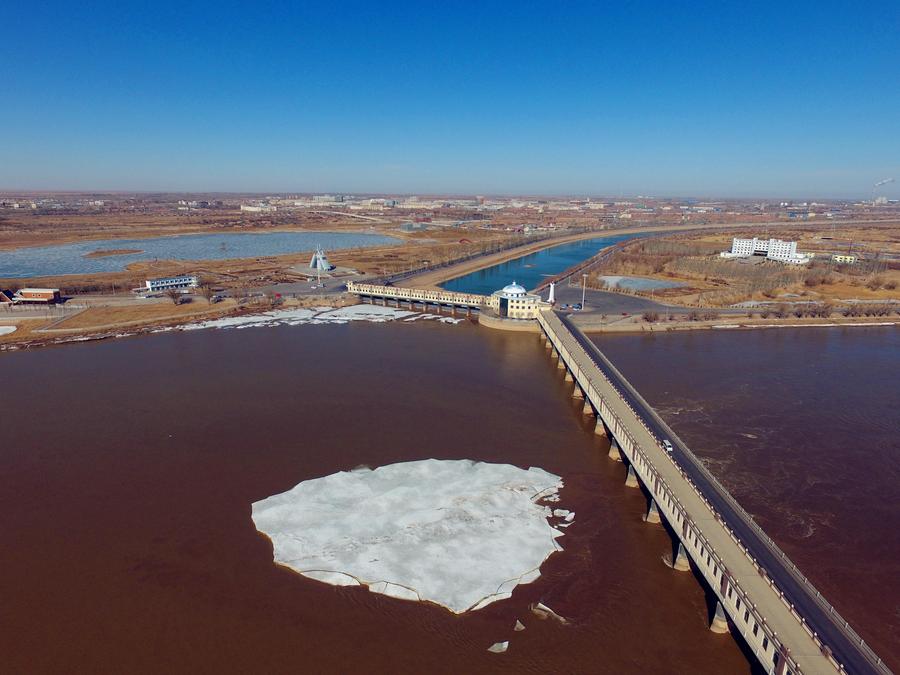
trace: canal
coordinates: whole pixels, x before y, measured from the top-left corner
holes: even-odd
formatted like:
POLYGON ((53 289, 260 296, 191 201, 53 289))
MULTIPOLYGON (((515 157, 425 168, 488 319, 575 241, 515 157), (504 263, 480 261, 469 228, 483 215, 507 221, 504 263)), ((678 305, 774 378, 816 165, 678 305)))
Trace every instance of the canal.
POLYGON ((515 280, 529 290, 535 288, 547 277, 554 276, 594 255, 603 249, 621 241, 647 235, 648 233, 624 234, 587 239, 558 245, 464 275, 440 284, 443 288, 453 291, 488 295, 515 280))

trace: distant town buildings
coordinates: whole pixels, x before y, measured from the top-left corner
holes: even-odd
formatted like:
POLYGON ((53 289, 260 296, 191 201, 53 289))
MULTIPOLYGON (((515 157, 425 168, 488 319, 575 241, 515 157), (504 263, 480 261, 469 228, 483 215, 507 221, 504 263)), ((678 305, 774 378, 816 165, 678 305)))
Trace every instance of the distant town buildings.
POLYGON ((856 255, 846 254, 833 254, 832 257, 832 261, 839 264, 855 264, 859 258, 856 255))
POLYGON ((409 232, 426 230, 428 226, 426 222, 405 222, 400 225, 400 230, 405 232, 409 232))
POLYGON ((277 211, 277 206, 266 204, 241 204, 240 209, 242 212, 261 213, 272 213, 277 211))
POLYGON ((755 237, 751 239, 734 238, 730 251, 723 252, 719 255, 724 258, 739 258, 755 256, 763 256, 768 259, 788 264, 807 264, 812 258, 812 254, 798 253, 796 249, 797 241, 785 241, 778 239, 760 239, 755 237))
POLYGON ((173 289, 178 290, 191 288, 195 288, 199 286, 199 278, 194 275, 184 275, 176 277, 152 279, 146 280, 143 290, 149 293, 162 292, 173 289))

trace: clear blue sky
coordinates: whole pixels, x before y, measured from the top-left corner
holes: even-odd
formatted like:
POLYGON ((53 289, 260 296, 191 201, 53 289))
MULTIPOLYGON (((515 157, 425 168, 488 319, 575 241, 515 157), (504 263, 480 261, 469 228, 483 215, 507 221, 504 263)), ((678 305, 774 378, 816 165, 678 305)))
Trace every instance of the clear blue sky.
MULTIPOLYGON (((900 1, 750 3, 714 2, 325 2, 223 2, 5 2, 0 25, 0 189, 99 189, 205 191, 290 191, 715 195, 786 197, 869 196, 874 180, 900 175, 900 1)), ((885 193, 900 195, 896 184, 885 193)))

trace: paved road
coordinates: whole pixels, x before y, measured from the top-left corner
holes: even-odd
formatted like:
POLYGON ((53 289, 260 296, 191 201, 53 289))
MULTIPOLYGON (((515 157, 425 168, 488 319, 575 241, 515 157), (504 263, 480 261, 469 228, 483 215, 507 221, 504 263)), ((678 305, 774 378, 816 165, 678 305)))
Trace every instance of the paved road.
POLYGON ((752 524, 749 517, 712 477, 696 457, 630 384, 617 372, 600 352, 596 345, 575 327, 570 317, 559 313, 559 318, 596 365, 613 384, 620 394, 659 439, 670 439, 674 445, 673 458, 740 540, 812 628, 831 649, 835 657, 849 673, 881 673, 890 672, 885 666, 879 667, 872 657, 846 631, 843 620, 838 623, 834 615, 830 613, 827 603, 786 563, 781 554, 752 524))

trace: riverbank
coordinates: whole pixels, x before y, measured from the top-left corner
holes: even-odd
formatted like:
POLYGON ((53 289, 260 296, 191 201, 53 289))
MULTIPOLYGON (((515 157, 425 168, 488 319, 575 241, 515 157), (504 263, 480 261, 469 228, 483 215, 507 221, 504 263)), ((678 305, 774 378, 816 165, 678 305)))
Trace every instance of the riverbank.
POLYGON ((724 315, 712 320, 688 321, 683 320, 646 322, 639 316, 604 318, 598 315, 585 314, 577 317, 574 322, 585 332, 594 333, 637 333, 703 330, 742 330, 774 328, 896 326, 900 326, 900 319, 894 318, 874 319, 870 317, 841 317, 825 319, 752 319, 745 317, 724 315))
POLYGON ((70 313, 37 317, 0 313, 0 326, 15 326, 16 330, 7 334, 0 333, 0 351, 32 348, 41 346, 97 340, 171 330, 202 321, 229 319, 257 315, 277 309, 320 308, 324 307, 336 309, 357 304, 355 300, 344 293, 289 299, 277 305, 260 302, 240 304, 233 299, 227 299, 213 305, 195 302, 178 305, 159 303, 145 306, 125 305, 90 306, 70 313))

